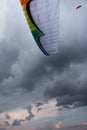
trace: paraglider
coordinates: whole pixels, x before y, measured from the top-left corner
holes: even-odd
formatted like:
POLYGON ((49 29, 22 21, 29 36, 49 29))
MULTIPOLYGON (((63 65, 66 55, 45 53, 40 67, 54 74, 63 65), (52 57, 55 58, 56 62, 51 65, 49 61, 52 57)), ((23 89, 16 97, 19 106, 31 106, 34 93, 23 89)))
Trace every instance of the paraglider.
POLYGON ((60 0, 46 0, 48 1, 44 0, 20 0, 20 2, 22 6, 26 19, 32 34, 37 44, 41 50, 45 55, 49 55, 54 54, 58 52, 59 36, 59 8, 60 0))
POLYGON ((76 8, 76 9, 80 9, 84 4, 85 6, 85 2, 87 5, 86 1, 87 3, 87 0, 83 0, 83 1, 82 5, 78 5, 76 8))
POLYGON ((80 5, 75 8, 78 9, 82 7, 81 5, 80 5))

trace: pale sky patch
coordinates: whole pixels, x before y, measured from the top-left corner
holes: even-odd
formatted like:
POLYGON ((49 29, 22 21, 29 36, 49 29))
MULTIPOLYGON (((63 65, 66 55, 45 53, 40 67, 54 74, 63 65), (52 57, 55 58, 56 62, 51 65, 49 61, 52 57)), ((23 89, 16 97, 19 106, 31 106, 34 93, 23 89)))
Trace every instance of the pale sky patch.
POLYGON ((87 122, 83 122, 83 125, 87 125, 87 122))
POLYGON ((5 0, 1 0, 0 3, 0 41, 4 38, 5 32, 5 23, 6 17, 6 13, 8 10, 7 11, 6 1, 5 0), (4 14, 4 15, 3 16, 3 14, 4 14))
POLYGON ((55 128, 57 129, 61 128, 62 124, 62 122, 59 122, 55 124, 55 128))
POLYGON ((39 120, 45 118, 47 118, 56 117, 57 113, 56 100, 50 100, 46 105, 45 103, 42 107, 41 106, 42 110, 38 112, 36 110, 35 115, 34 121, 35 120, 39 120))

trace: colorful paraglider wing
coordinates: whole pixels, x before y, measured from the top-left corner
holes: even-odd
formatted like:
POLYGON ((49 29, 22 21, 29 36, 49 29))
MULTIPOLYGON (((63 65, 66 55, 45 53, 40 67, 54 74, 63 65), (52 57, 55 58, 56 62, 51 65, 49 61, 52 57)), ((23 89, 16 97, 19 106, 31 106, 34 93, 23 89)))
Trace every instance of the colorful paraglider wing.
POLYGON ((59 6, 60 0, 20 0, 21 4, 23 8, 24 13, 26 17, 26 19, 29 25, 31 31, 33 35, 35 40, 39 47, 45 55, 49 55, 54 54, 58 52, 59 35, 59 6))

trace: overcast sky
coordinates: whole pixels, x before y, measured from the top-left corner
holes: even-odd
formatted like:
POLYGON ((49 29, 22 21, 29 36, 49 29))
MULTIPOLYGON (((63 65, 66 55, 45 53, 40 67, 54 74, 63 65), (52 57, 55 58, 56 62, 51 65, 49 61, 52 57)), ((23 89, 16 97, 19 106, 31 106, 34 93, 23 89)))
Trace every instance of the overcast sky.
POLYGON ((19 0, 8 0, 10 1, 4 0, 0 0, 0 130, 54 130, 58 129, 65 130, 87 130, 87 3, 84 2, 87 0, 65 0, 67 1, 61 0, 60 9, 60 34, 59 53, 55 55, 47 57, 40 51, 35 42, 32 36, 28 27, 25 19, 20 5, 19 0), (82 9, 76 10, 77 5, 82 5, 82 9))

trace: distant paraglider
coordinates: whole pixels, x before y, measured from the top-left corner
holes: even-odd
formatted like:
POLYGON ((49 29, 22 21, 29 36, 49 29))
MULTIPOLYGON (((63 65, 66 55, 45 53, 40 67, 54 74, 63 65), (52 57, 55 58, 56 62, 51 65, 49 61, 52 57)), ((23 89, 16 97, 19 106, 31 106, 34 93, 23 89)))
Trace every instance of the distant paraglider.
POLYGON ((78 9, 82 7, 82 5, 80 5, 75 8, 78 9))
POLYGON ((83 0, 83 4, 82 5, 78 5, 76 8, 76 9, 80 9, 83 5, 87 4, 87 0, 83 0))

